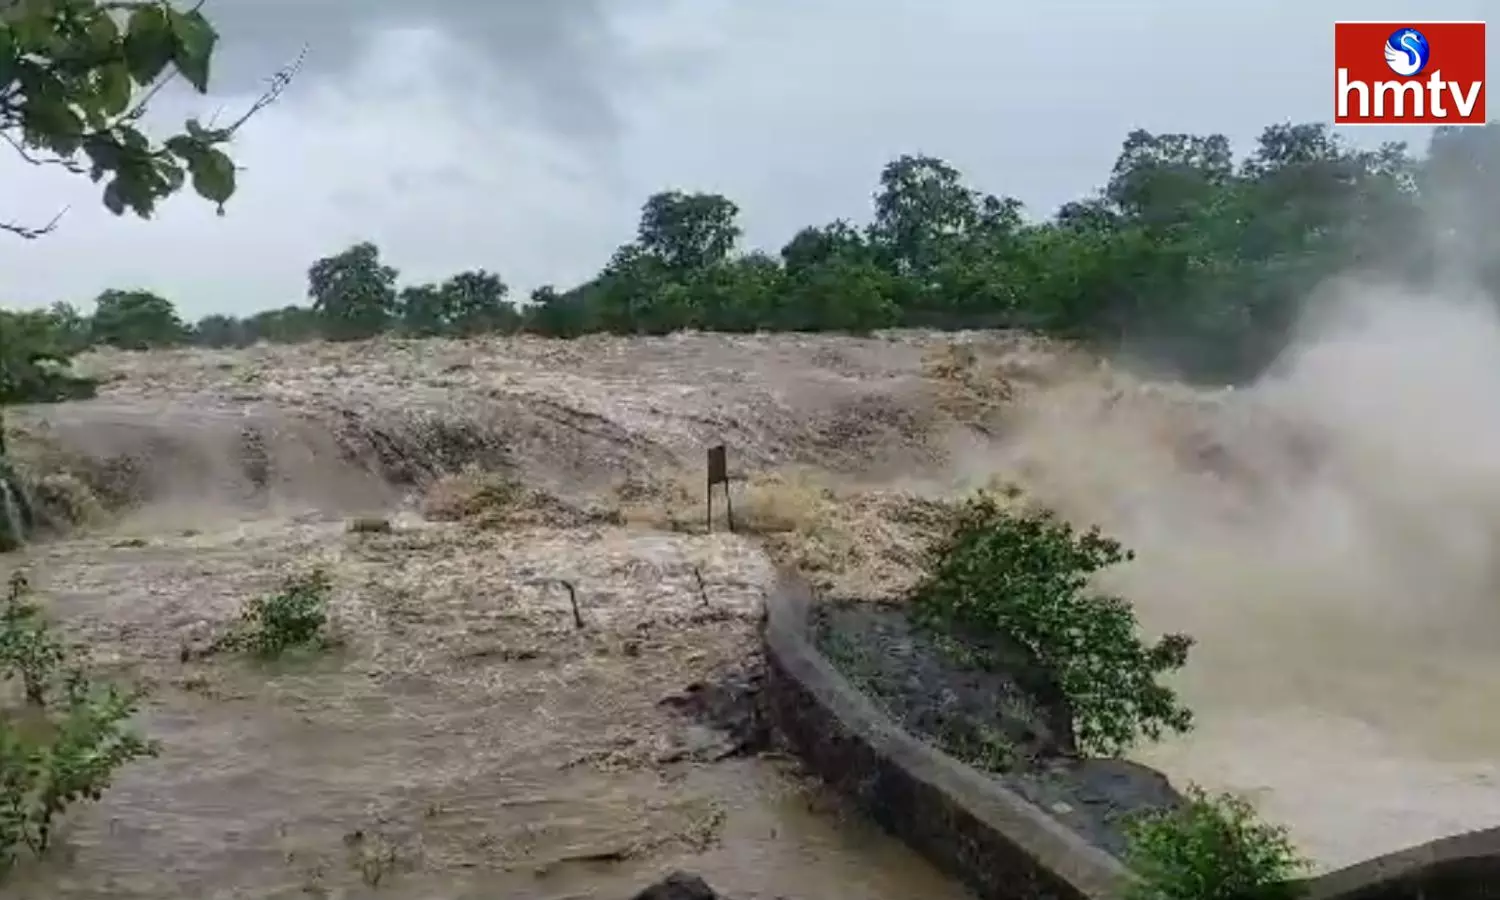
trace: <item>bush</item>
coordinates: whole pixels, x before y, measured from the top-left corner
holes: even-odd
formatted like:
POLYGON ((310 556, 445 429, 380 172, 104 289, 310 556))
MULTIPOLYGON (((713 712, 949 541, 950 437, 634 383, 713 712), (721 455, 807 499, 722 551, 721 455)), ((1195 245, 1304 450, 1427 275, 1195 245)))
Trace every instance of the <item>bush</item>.
POLYGON ((11 577, 0 614, 0 682, 21 682, 22 706, 0 709, 0 874, 9 869, 22 847, 38 855, 47 851, 56 817, 75 802, 98 799, 121 767, 135 759, 157 755, 158 745, 126 727, 136 712, 143 693, 93 681, 83 664, 74 659, 46 622, 38 605, 28 599, 27 581, 19 572, 11 577))
POLYGON ((1155 741, 1167 731, 1184 732, 1192 727, 1192 713, 1178 702, 1175 692, 1158 682, 1161 676, 1184 665, 1193 640, 1184 634, 1168 634, 1152 645, 1142 641, 1133 609, 1120 597, 1089 592, 1089 578, 1106 567, 1133 559, 1133 554, 1095 528, 1079 533, 1047 509, 1010 510, 990 493, 980 492, 956 512, 950 529, 929 550, 927 573, 913 593, 913 612, 920 623, 959 634, 964 630, 999 633, 1025 645, 1054 676, 1072 709, 1079 748, 1094 753, 1117 756, 1144 736, 1155 741))
POLYGON ((42 615, 41 608, 27 598, 28 584, 23 573, 14 573, 8 584, 4 605, 0 610, 0 662, 5 680, 20 680, 25 702, 42 708, 47 705, 47 695, 53 675, 67 662, 67 651, 42 615))
POLYGON ((247 603, 235 628, 214 644, 213 650, 242 650, 264 659, 274 659, 294 648, 325 648, 330 642, 326 632, 328 621, 327 606, 332 584, 325 570, 315 569, 310 572, 288 578, 277 593, 256 598, 247 603))
POLYGON ((1283 828, 1259 821, 1249 801, 1230 793, 1209 796, 1199 787, 1189 786, 1186 803, 1180 809, 1142 814, 1126 825, 1129 842, 1126 860, 1139 878, 1127 895, 1128 900, 1290 900, 1301 895, 1301 886, 1292 879, 1307 867, 1283 828))

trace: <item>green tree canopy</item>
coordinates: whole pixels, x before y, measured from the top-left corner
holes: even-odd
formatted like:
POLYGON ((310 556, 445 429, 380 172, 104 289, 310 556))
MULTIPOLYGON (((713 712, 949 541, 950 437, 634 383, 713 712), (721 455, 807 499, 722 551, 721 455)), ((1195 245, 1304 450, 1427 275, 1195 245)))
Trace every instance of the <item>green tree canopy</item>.
POLYGON ((374 337, 396 322, 398 270, 380 263, 379 249, 372 243, 363 241, 336 255, 317 260, 308 271, 308 294, 325 336, 333 340, 347 341, 374 337))
POLYGON ((91 322, 90 332, 93 343, 131 350, 143 350, 180 344, 188 338, 189 332, 170 301, 152 292, 141 290, 108 290, 99 295, 91 322))

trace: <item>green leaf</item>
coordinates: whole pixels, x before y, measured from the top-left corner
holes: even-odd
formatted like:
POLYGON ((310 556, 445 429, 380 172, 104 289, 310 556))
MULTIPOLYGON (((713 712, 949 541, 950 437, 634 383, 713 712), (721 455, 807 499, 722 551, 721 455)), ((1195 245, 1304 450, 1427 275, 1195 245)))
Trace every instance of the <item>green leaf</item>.
POLYGON ((39 142, 61 153, 69 152, 65 147, 70 145, 75 150, 83 132, 83 120, 64 100, 45 96, 28 97, 22 109, 21 117, 23 128, 39 142))
POLYGON ((149 218, 154 210, 157 200, 161 195, 161 181, 150 161, 132 161, 120 171, 121 193, 127 207, 133 210, 142 218, 149 218))
POLYGON ((173 59, 176 43, 165 12, 162 7, 151 5, 136 8, 129 17, 124 44, 125 59, 132 77, 139 83, 143 85, 153 82, 173 59))
POLYGON ((124 177, 117 175, 106 184, 103 193, 103 203, 110 212, 118 216, 123 214, 131 205, 130 199, 127 195, 128 186, 124 177))
POLYGON ((120 37, 120 29, 111 15, 101 11, 90 21, 86 31, 88 47, 92 54, 99 58, 109 58, 115 54, 120 37))
POLYGON ((57 34, 53 4, 47 0, 22 0, 7 11, 7 17, 17 45, 24 52, 48 52, 57 34))
POLYGON ((186 161, 201 155, 209 147, 205 142, 195 137, 184 134, 179 134, 166 139, 163 143, 163 147, 171 153, 186 161))
POLYGON ((215 148, 205 148, 203 152, 188 159, 195 191, 203 198, 222 205, 233 195, 236 185, 236 172, 232 160, 223 152, 215 148))
POLYGON ((133 91, 133 85, 128 67, 122 61, 106 65, 97 71, 99 99, 102 113, 110 117, 118 116, 128 108, 133 91))
POLYGON ((8 84, 12 77, 12 73, 17 60, 17 49, 15 37, 9 26, 0 24, 0 85, 8 84))
POLYGON ((218 38, 217 33, 201 12, 195 10, 185 13, 169 10, 168 14, 170 27, 174 42, 172 60, 177 69, 199 93, 205 93, 208 86, 212 53, 218 38))
POLYGON ((186 179, 186 175, 182 167, 167 159, 157 161, 156 170, 160 178, 165 184, 165 189, 168 194, 174 193, 182 187, 186 179))
POLYGON ((98 135, 87 138, 84 142, 83 149, 90 159, 92 164, 90 176, 97 183, 105 173, 116 170, 120 166, 121 155, 119 146, 107 136, 98 135))
POLYGON ((150 148, 150 141, 141 131, 129 125, 121 125, 115 131, 121 147, 137 155, 147 153, 150 148))

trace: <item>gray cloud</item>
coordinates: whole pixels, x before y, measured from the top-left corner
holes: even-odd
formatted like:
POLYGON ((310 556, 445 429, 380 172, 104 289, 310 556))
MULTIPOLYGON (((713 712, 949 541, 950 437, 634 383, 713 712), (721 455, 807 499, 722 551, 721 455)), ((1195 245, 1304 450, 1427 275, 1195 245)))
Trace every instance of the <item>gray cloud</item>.
MULTIPOLYGON (((404 7, 379 0, 208 0, 223 34, 219 97, 163 97, 160 119, 247 103, 260 79, 310 43, 309 67, 283 100, 251 123, 233 149, 243 169, 240 191, 223 219, 190 197, 172 201, 152 223, 113 218, 100 208, 96 186, 56 173, 39 172, 0 152, 0 217, 43 222, 64 204, 72 207, 59 233, 36 243, 0 239, 7 303, 83 302, 106 287, 149 286, 172 298, 189 314, 251 310, 302 300, 308 264, 357 240, 373 239, 408 282, 481 266, 502 272, 521 292, 543 282, 569 283, 587 277, 632 233, 639 204, 652 191, 672 187, 721 191, 740 203, 749 244, 774 249, 800 225, 842 217, 865 219, 879 167, 901 152, 926 152, 951 160, 979 187, 1020 198, 1038 215, 1101 184, 1128 130, 1226 132, 1241 149, 1269 122, 1327 119, 1330 109, 1332 20, 1481 18, 1488 0, 1271 0, 1255 5, 1211 5, 1178 0, 1064 0, 1025 9, 979 0, 511 0, 404 7)), ((1419 128, 1396 133, 1355 130, 1355 139, 1426 138, 1419 128)))
POLYGON ((485 0, 431 0, 418 4, 385 0, 211 0, 207 7, 223 37, 217 80, 222 90, 245 91, 308 48, 303 77, 317 79, 348 73, 373 36, 390 29, 433 28, 450 35, 466 52, 458 58, 439 61, 444 78, 480 89, 499 105, 568 136, 586 139, 617 137, 622 119, 611 98, 611 90, 634 72, 615 27, 619 15, 649 4, 651 0, 485 0))

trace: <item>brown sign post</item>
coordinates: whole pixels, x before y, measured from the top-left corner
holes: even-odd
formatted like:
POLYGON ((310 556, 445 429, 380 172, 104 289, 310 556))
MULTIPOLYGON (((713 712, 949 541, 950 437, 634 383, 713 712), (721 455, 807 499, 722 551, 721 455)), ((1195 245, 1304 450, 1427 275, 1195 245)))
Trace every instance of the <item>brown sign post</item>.
POLYGON ((706 488, 707 530, 712 533, 713 519, 713 493, 715 485, 722 485, 725 499, 727 525, 730 532, 735 532, 734 521, 727 463, 727 451, 725 445, 721 444, 707 449, 707 481, 706 488))

